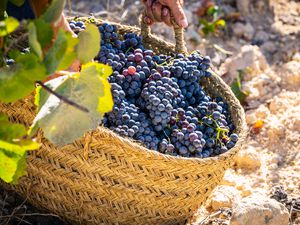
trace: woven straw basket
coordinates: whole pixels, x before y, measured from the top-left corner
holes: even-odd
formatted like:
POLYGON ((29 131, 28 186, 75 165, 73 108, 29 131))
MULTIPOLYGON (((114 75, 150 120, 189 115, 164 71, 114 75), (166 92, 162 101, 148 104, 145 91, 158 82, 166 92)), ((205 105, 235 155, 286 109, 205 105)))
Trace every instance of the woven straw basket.
MULTIPOLYGON (((240 138, 235 147, 225 153, 215 157, 203 159, 177 157, 165 155, 147 149, 141 145, 129 139, 121 137, 106 128, 101 127, 69 145, 62 147, 56 147, 44 138, 40 130, 36 138, 41 142, 41 148, 37 151, 30 152, 28 156, 28 175, 22 178, 17 186, 2 185, 15 190, 35 205, 48 210, 76 223, 91 224, 184 224, 207 198, 211 192, 219 183, 223 177, 225 170, 232 165, 234 155, 239 151, 246 135, 246 128, 243 109, 227 85, 218 76, 214 75, 203 82, 204 89, 213 96, 222 96, 230 106, 231 115, 240 138)), ((0 111, 8 115, 11 121, 19 122, 27 126, 31 124, 36 112, 32 95, 13 104, 6 104, 0 103, 0 111)), ((156 52, 161 53, 167 53, 174 52, 175 46, 169 43, 165 42, 150 34, 149 28, 143 27, 142 32, 145 44, 156 52)), ((184 51, 183 31, 175 28, 176 46, 176 52, 184 51)), ((121 34, 128 32, 140 32, 139 28, 115 24, 121 34)), ((104 21, 96 20, 97 25, 104 21)))

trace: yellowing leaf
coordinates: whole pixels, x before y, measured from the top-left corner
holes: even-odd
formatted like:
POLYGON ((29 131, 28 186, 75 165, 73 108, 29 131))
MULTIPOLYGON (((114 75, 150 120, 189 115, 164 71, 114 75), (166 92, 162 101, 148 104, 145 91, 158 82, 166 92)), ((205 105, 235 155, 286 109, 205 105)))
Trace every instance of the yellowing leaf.
POLYGON ((12 17, 7 17, 5 20, 1 21, 0 22, 0 37, 5 36, 6 36, 14 31, 18 28, 19 24, 18 20, 12 17))
POLYGON ((21 176, 26 174, 24 166, 23 161, 22 159, 26 157, 26 155, 25 153, 21 156, 8 152, 3 149, 0 148, 0 178, 4 181, 8 183, 11 183, 15 181, 21 176), (18 167, 21 168, 22 167, 21 171, 17 172, 18 171, 18 167), (21 164, 20 167, 19 166, 19 162, 21 164), (18 174, 15 178, 15 173, 16 175, 18 173, 18 174))
POLYGON ((98 112, 101 113, 106 112, 110 112, 113 108, 113 104, 114 106, 112 99, 111 87, 108 81, 101 77, 100 80, 102 80, 102 87, 104 91, 104 95, 100 97, 99 97, 98 112))
POLYGON ((89 62, 91 63, 87 63, 83 65, 82 66, 82 73, 88 72, 89 73, 93 74, 97 74, 105 78, 107 78, 111 75, 113 71, 111 67, 107 65, 101 64, 94 62, 89 62))
POLYGON ((18 124, 14 124, 8 121, 8 117, 0 113, 0 178, 6 182, 11 183, 15 183, 18 179, 20 177, 26 174, 26 152, 29 150, 34 150, 39 148, 39 144, 28 139, 23 139, 23 136, 26 134, 24 125, 18 124))
POLYGON ((225 20, 221 19, 220 19, 216 21, 215 24, 216 25, 221 27, 225 27, 226 25, 226 24, 225 20))
POLYGON ((36 127, 39 127, 43 129, 45 137, 55 144, 60 145, 64 145, 72 142, 83 135, 85 132, 96 129, 105 113, 111 110, 113 101, 110 91, 110 85, 106 79, 104 79, 93 64, 94 69, 93 69, 85 65, 81 73, 71 74, 69 76, 61 77, 48 81, 48 82, 44 84, 50 88, 58 94, 74 102, 79 105, 88 109, 88 113, 80 110, 72 105, 66 103, 62 100, 53 95, 48 93, 44 89, 40 89, 38 96, 40 109, 33 123, 32 132, 36 131, 36 127), (99 106, 101 102, 104 106, 99 106))
POLYGON ((111 87, 107 79, 112 73, 113 72, 111 67, 107 65, 106 65, 93 62, 92 63, 88 63, 82 66, 82 70, 80 74, 88 76, 88 74, 99 74, 97 75, 102 77, 98 78, 102 81, 101 82, 98 88, 101 90, 103 90, 103 94, 99 99, 98 109, 99 113, 112 111, 113 105, 111 90, 111 87))
POLYGON ((38 148, 39 148, 39 144, 35 143, 37 142, 32 142, 31 140, 19 141, 12 143, 0 140, 0 148, 2 148, 10 152, 12 152, 19 155, 23 155, 26 151, 30 150, 34 150, 38 148))
POLYGON ((90 61, 95 58, 100 50, 100 42, 101 38, 100 37, 100 33, 98 29, 95 25, 91 24, 88 24, 85 30, 79 33, 78 37, 79 39, 79 43, 76 49, 77 54, 78 58, 82 63, 86 63, 90 61))

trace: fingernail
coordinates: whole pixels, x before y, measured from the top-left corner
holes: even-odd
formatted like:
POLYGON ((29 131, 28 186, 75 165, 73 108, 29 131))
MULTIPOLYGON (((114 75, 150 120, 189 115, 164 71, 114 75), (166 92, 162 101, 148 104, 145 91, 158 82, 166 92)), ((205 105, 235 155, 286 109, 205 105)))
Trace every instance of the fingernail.
POLYGON ((188 25, 188 23, 186 19, 183 19, 179 21, 179 25, 184 28, 186 28, 188 25))
POLYGON ((164 8, 163 11, 163 16, 167 16, 168 14, 169 13, 167 8, 164 8))

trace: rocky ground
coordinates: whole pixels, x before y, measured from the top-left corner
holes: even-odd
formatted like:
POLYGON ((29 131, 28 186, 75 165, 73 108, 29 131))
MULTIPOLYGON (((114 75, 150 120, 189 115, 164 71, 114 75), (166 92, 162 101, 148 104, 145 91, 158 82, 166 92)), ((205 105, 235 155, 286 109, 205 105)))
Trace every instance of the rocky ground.
MULTIPOLYGON (((242 91, 249 94, 243 104, 246 111, 246 118, 249 129, 249 136, 246 144, 235 159, 235 168, 228 170, 220 186, 216 188, 205 205, 201 207, 189 223, 195 225, 215 224, 250 225, 275 225, 300 224, 300 103, 300 1, 274 0, 224 0, 220 4, 222 11, 221 15, 227 23, 226 28, 208 36, 201 35, 201 28, 199 22, 199 17, 206 1, 186 0, 185 8, 190 24, 186 32, 187 47, 191 50, 200 49, 202 53, 210 56, 214 65, 214 69, 230 85, 242 70, 242 91)), ((71 0, 72 15, 82 16, 91 13, 103 19, 126 23, 132 25, 138 25, 138 16, 142 8, 140 1, 128 0, 107 0, 91 1, 71 0)), ((12 193, 0 191, 0 207, 8 212, 0 213, 0 224, 18 224, 11 221, 20 221, 19 217, 27 211, 18 212, 13 206, 21 205, 22 199, 11 203, 7 199, 12 193), (7 222, 8 215, 12 215, 11 219, 7 222)), ((155 25, 152 30, 162 38, 173 41, 172 30, 166 26, 155 25)), ((28 222, 19 224, 67 224, 60 221, 55 217, 46 216, 49 221, 57 221, 50 223, 37 223, 27 218, 35 218, 35 216, 26 216, 22 218, 28 222)), ((38 211, 33 210, 28 206, 31 210, 29 214, 38 211)), ((21 208, 28 205, 24 203, 21 208)))

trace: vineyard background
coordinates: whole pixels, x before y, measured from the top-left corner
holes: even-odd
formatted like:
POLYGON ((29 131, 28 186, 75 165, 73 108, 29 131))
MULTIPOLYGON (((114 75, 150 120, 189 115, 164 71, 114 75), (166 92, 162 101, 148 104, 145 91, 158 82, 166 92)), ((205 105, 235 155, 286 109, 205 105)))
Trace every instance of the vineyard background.
MULTIPOLYGON (((239 219, 234 210, 243 208, 245 213, 249 213, 253 216, 264 216, 259 211, 247 208, 253 199, 269 202, 270 210, 278 215, 274 224, 280 224, 287 216, 295 217, 299 214, 290 209, 288 215, 285 208, 278 208, 277 203, 269 200, 270 193, 280 184, 288 195, 287 199, 280 199, 290 208, 292 197, 299 200, 300 192, 300 118, 299 114, 300 110, 300 1, 272 0, 245 0, 237 1, 233 0, 215 1, 220 7, 222 11, 222 17, 226 22, 226 27, 214 34, 204 37, 201 33, 199 19, 202 15, 204 1, 186 0, 185 9, 190 25, 186 32, 186 39, 189 50, 199 49, 203 54, 211 57, 215 69, 229 85, 240 72, 243 71, 242 90, 249 94, 244 103, 250 134, 247 143, 237 157, 235 169, 227 171, 223 182, 214 192, 205 206, 201 207, 190 223, 197 224, 227 224, 232 215, 235 222, 239 219)), ((86 16, 92 13, 95 17, 138 26, 139 22, 138 16, 142 10, 142 5, 140 1, 128 0, 98 0, 92 1, 72 0, 66 9, 66 14, 70 16, 86 16)), ((20 198, 11 192, 0 190, 0 224, 68 224, 55 216, 38 210, 26 203, 26 199, 20 198)), ((173 41, 172 30, 161 24, 153 26, 153 32, 166 40, 173 41)), ((300 219, 294 218, 293 224, 300 224, 300 219)), ((278 188, 276 196, 281 193, 278 188)))

